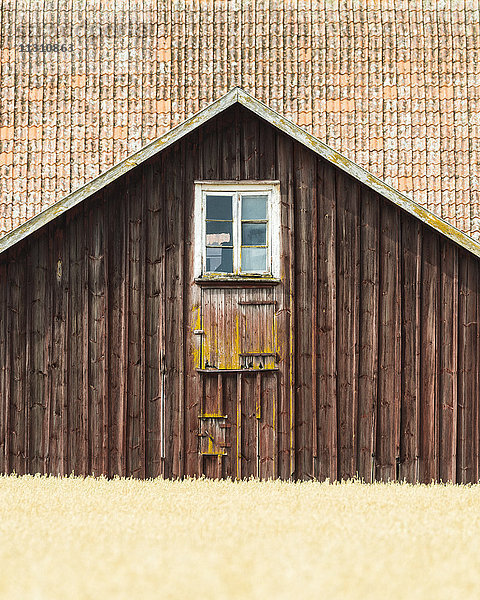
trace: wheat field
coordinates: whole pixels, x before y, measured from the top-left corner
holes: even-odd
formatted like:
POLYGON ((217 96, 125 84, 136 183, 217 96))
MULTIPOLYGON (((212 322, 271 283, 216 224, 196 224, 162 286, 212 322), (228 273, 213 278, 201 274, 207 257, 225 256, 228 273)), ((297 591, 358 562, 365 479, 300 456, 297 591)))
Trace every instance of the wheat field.
POLYGON ((258 598, 264 599, 298 598, 433 598, 477 598, 480 594, 480 486, 463 487, 447 485, 417 486, 393 484, 364 485, 358 482, 335 484, 243 481, 239 482, 205 480, 153 481, 4 476, 0 478, 0 597, 9 599, 170 598, 258 598))

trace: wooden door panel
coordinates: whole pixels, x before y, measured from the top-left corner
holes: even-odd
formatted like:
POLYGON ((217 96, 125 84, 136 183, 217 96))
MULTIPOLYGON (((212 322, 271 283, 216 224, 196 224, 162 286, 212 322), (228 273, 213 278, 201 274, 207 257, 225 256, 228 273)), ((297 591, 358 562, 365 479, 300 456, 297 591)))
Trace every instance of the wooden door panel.
POLYGON ((273 289, 241 289, 213 288, 203 290, 202 313, 203 332, 202 341, 202 368, 230 369, 257 368, 270 369, 275 368, 276 358, 276 338, 275 315, 276 303, 273 289))
POLYGON ((275 288, 234 288, 208 287, 202 289, 202 346, 199 377, 200 381, 199 450, 200 472, 211 477, 247 478, 251 476, 265 478, 276 476, 276 436, 278 364, 275 315, 276 309, 275 288))
POLYGON ((240 330, 238 310, 238 290, 221 288, 202 289, 202 320, 203 326, 202 347, 202 368, 231 369, 240 369, 239 361, 240 344, 240 330))
POLYGON ((201 373, 202 389, 201 410, 199 416, 199 446, 200 472, 210 477, 247 478, 251 476, 265 478, 276 477, 276 432, 277 371, 267 372, 256 371, 234 372, 223 372, 201 373))

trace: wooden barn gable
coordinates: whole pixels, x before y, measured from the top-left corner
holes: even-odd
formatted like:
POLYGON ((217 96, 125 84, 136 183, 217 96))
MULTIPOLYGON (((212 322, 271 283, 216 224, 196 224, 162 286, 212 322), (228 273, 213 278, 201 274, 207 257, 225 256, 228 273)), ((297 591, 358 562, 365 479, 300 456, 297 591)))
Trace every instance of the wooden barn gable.
POLYGON ((0 239, 0 470, 5 472, 88 473, 145 477, 190 475, 336 479, 359 476, 367 480, 478 481, 480 468, 479 385, 480 245, 237 88, 200 113, 0 239), (228 216, 209 216, 208 202, 227 198, 228 216), (230 257, 233 266, 219 267, 208 251, 230 257), (243 214, 245 199, 257 203, 251 217, 243 214), (246 267, 250 256, 265 268, 246 267), (200 235, 216 229, 211 243, 200 235), (245 242, 247 230, 255 242, 245 242))

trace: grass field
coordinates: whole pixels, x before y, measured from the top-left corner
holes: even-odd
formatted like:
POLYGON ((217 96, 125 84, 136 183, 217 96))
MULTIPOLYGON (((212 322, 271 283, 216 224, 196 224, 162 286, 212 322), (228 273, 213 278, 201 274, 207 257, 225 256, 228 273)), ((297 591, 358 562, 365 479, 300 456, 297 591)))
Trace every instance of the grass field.
POLYGON ((302 598, 480 598, 480 487, 381 485, 260 482, 178 481, 152 481, 25 477, 0 477, 0 597, 10 599, 133 598, 228 598, 302 598))

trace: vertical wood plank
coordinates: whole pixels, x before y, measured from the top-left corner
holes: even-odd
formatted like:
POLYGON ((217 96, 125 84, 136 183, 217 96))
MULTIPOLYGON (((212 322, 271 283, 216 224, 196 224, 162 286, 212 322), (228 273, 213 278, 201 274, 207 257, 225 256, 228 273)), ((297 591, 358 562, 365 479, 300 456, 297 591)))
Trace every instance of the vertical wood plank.
MULTIPOLYGON (((147 196, 145 173, 145 168, 143 167, 139 175, 140 195, 140 249, 139 264, 140 268, 139 297, 140 304, 139 311, 140 324, 139 325, 140 342, 139 397, 139 477, 144 479, 146 474, 146 384, 145 378, 146 374, 146 317, 145 313, 146 281, 146 238, 147 234, 146 217, 146 194, 147 196)), ((147 192, 151 193, 150 188, 147 192)))
POLYGON ((107 320, 108 339, 106 344, 108 367, 108 472, 110 476, 125 474, 123 464, 123 446, 125 383, 127 368, 125 357, 126 335, 128 330, 126 326, 126 291, 127 229, 126 193, 124 184, 118 183, 113 189, 106 206, 106 210, 108 233, 108 250, 106 261, 108 277, 107 320))
POLYGON ((243 474, 242 467, 242 442, 243 438, 242 417, 243 412, 242 403, 242 394, 243 396, 242 387, 243 379, 241 374, 237 372, 236 381, 236 433, 235 440, 236 448, 235 452, 236 460, 236 479, 242 479, 243 474))
MULTIPOLYGON (((185 448, 185 474, 192 476, 198 474, 198 417, 200 413, 199 398, 201 391, 200 375, 195 371, 200 365, 200 359, 202 336, 193 334, 195 330, 202 329, 201 316, 201 288, 194 283, 194 274, 193 270, 195 250, 194 211, 194 181, 202 176, 202 161, 198 135, 196 132, 184 140, 184 146, 185 166, 183 200, 184 210, 184 254, 183 273, 184 299, 185 303, 183 320, 185 329, 185 350, 184 363, 185 383, 184 440, 183 444, 185 448)), ((223 469, 222 457, 217 464, 219 469, 223 469)))
POLYGON ((25 474, 25 412, 26 390, 26 377, 24 356, 26 332, 25 333, 26 317, 24 296, 25 286, 25 253, 16 252, 9 265, 9 277, 8 281, 9 293, 10 332, 11 340, 10 402, 9 435, 10 448, 9 469, 20 475, 25 474))
POLYGON ((259 121, 258 154, 258 170, 259 178, 265 180, 274 180, 276 176, 278 160, 276 154, 277 147, 276 142, 276 133, 274 128, 268 124, 264 123, 263 121, 259 121))
MULTIPOLYGON (((11 440, 11 404, 12 400, 11 383, 12 344, 13 340, 12 334, 11 317, 11 291, 10 282, 11 276, 9 263, 7 263, 5 270, 5 279, 6 283, 5 290, 5 324, 6 328, 5 345, 5 360, 4 383, 4 414, 3 418, 5 439, 4 437, 4 468, 6 475, 11 472, 10 444, 11 440)), ((9 259, 11 260, 11 253, 9 253, 9 259)))
POLYGON ((376 423, 375 416, 377 408, 378 364, 378 328, 379 248, 379 198, 372 193, 363 190, 360 212, 360 266, 361 270, 360 281, 359 344, 359 375, 357 428, 358 450, 357 462, 358 476, 366 482, 372 482, 372 463, 375 455, 374 432, 376 423))
POLYGON ((142 393, 142 373, 143 369, 142 358, 143 303, 142 292, 143 269, 142 258, 142 237, 143 231, 142 196, 142 182, 141 173, 136 173, 130 177, 129 236, 129 270, 128 353, 127 407, 126 412, 127 426, 126 430, 127 440, 127 476, 141 477, 144 462, 142 449, 142 406, 143 402, 142 393))
POLYGON ((162 221, 164 217, 163 201, 161 186, 161 173, 157 163, 149 167, 147 173, 147 189, 151 191, 146 196, 146 216, 147 238, 146 261, 146 304, 145 308, 146 332, 146 369, 145 378, 146 400, 146 477, 159 477, 162 473, 162 441, 161 437, 162 385, 161 361, 164 352, 162 319, 163 307, 163 284, 164 246, 162 221))
POLYGON ((318 364, 318 423, 318 456, 316 477, 321 480, 329 478, 333 480, 337 478, 337 418, 336 407, 337 403, 336 384, 337 357, 336 348, 336 211, 335 168, 321 160, 317 169, 318 237, 318 266, 317 275, 318 279, 317 340, 318 364))
POLYGON ((402 360, 401 435, 400 462, 399 477, 411 482, 416 480, 418 448, 418 412, 417 407, 420 397, 420 346, 419 341, 421 269, 422 253, 421 249, 422 231, 421 225, 404 215, 402 221, 402 360))
POLYGON ((89 216, 88 211, 84 205, 82 211, 83 264, 82 283, 82 368, 82 382, 83 386, 82 393, 82 415, 83 465, 81 474, 87 475, 91 473, 90 438, 90 384, 89 380, 90 372, 90 346, 89 342, 90 322, 89 318, 90 314, 90 298, 89 281, 90 261, 89 216))
POLYGON ((295 387, 294 372, 294 338, 293 333, 294 311, 294 267, 292 250, 293 246, 294 222, 293 207, 294 199, 293 176, 293 144, 291 139, 281 134, 277 134, 276 142, 277 170, 277 176, 280 181, 281 205, 280 225, 281 229, 280 236, 281 242, 280 255, 282 287, 276 294, 279 303, 276 315, 277 339, 277 346, 280 359, 280 377, 278 407, 278 433, 277 437, 278 451, 278 473, 280 478, 287 479, 292 476, 295 470, 293 447, 294 443, 294 391, 295 387))
POLYGON ((88 316, 89 388, 89 451, 91 459, 91 470, 97 476, 105 473, 106 440, 104 434, 104 423, 109 416, 104 414, 105 410, 107 392, 105 379, 106 341, 106 284, 105 251, 106 247, 104 213, 105 207, 102 198, 98 198, 93 206, 88 207, 89 234, 88 239, 88 286, 89 294, 88 305, 89 309, 88 316))
POLYGON ((313 418, 312 409, 316 402, 312 403, 313 388, 312 384, 313 376, 312 362, 314 355, 312 343, 316 335, 316 329, 311 333, 314 312, 312 308, 313 285, 316 280, 314 268, 312 278, 312 241, 317 229, 312 227, 313 222, 312 207, 316 202, 316 157, 308 150, 295 145, 294 150, 295 204, 295 240, 294 251, 295 273, 295 299, 296 307, 294 324, 296 340, 295 366, 296 392, 295 405, 296 479, 314 478, 313 463, 313 418))
POLYGON ((358 337, 359 287, 359 191, 358 184, 343 174, 336 172, 337 219, 337 353, 338 452, 338 477, 343 480, 355 476, 357 470, 356 461, 356 448, 357 442, 355 438, 358 395, 358 337))
POLYGON ((183 312, 183 247, 184 241, 183 237, 184 225, 183 177, 184 169, 182 162, 182 148, 176 145, 171 152, 164 156, 163 168, 167 168, 171 161, 179 167, 166 187, 166 270, 165 278, 166 292, 166 337, 167 359, 166 390, 167 406, 166 411, 172 415, 167 421, 169 430, 167 436, 171 442, 171 475, 180 478, 183 474, 184 449, 182 445, 184 426, 184 347, 183 312))
POLYGON ((439 390, 438 395, 440 428, 439 443, 439 478, 443 481, 455 482, 456 478, 456 437, 457 415, 457 380, 458 376, 457 367, 458 339, 458 271, 457 248, 445 240, 442 239, 440 249, 440 296, 439 309, 440 313, 439 334, 439 390))
POLYGON ((123 476, 128 476, 128 459, 129 455, 128 440, 129 416, 129 359, 130 337, 130 306, 131 300, 130 296, 131 276, 131 226, 130 222, 132 209, 131 210, 132 195, 131 190, 129 185, 130 181, 128 176, 125 181, 124 241, 125 249, 123 263, 122 310, 123 315, 122 326, 122 358, 123 376, 120 380, 120 392, 121 400, 118 423, 119 423, 119 434, 121 466, 121 471, 123 476))
POLYGON ((217 168, 221 173, 220 178, 224 180, 238 180, 240 175, 239 164, 239 137, 237 127, 237 121, 238 107, 233 106, 220 115, 217 122, 218 142, 220 153, 217 159, 219 164, 217 168))
MULTIPOLYGON (((82 474, 84 468, 83 435, 84 384, 83 380, 84 356, 83 349, 84 293, 85 286, 84 275, 84 242, 83 213, 77 212, 70 226, 69 255, 69 279, 68 310, 70 317, 68 323, 69 352, 67 358, 68 402, 67 418, 68 422, 68 443, 67 453, 69 461, 67 471, 82 474)), ((45 322, 44 312, 40 303, 45 293, 45 278, 43 272, 38 272, 36 286, 38 300, 35 311, 39 313, 35 321, 40 332, 45 322)), ((37 424, 42 418, 41 403, 37 406, 38 416, 37 424)), ((43 358, 39 357, 38 369, 42 367, 43 358)), ((31 424, 36 429, 37 425, 31 424)), ((36 393, 40 394, 38 388, 36 393)))
POLYGON ((275 404, 278 396, 277 373, 273 372, 257 376, 259 383, 259 389, 257 389, 258 407, 256 415, 258 427, 259 449, 259 458, 258 475, 261 479, 276 478, 275 467, 275 432, 276 428, 275 419, 275 404))
POLYGON ((241 406, 241 442, 240 446, 241 458, 241 478, 257 477, 257 445, 258 441, 257 421, 255 417, 256 392, 255 379, 255 375, 251 374, 240 374, 241 382, 240 386, 241 392, 241 396, 240 400, 241 406))
POLYGON ((24 412, 25 425, 24 430, 24 447, 25 451, 24 466, 24 473, 31 473, 31 459, 30 438, 31 428, 30 413, 32 400, 30 392, 31 388, 32 368, 32 344, 33 340, 32 331, 32 309, 33 287, 33 265, 30 261, 31 253, 32 240, 29 240, 27 247, 29 252, 26 252, 24 301, 25 305, 25 345, 24 349, 25 373, 25 389, 24 412))
POLYGON ((49 279, 52 286, 52 310, 51 314, 52 338, 50 369, 50 396, 49 400, 50 422, 50 438, 49 442, 50 452, 49 472, 56 475, 65 475, 64 456, 65 452, 63 435, 65 415, 65 406, 67 395, 66 383, 67 337, 68 287, 69 269, 69 256, 65 249, 65 224, 61 222, 52 232, 52 245, 49 268, 53 271, 49 279))
POLYGON ((436 478, 437 472, 436 422, 438 415, 436 407, 438 396, 438 366, 437 361, 438 351, 437 328, 438 306, 438 286, 439 276, 438 261, 439 255, 438 236, 428 229, 423 229, 422 260, 421 311, 421 386, 420 423, 420 442, 419 477, 421 482, 429 483, 436 478))
POLYGON ((474 258, 462 252, 459 256, 459 314, 458 337, 458 377, 457 468, 457 483, 467 483, 475 481, 474 467, 475 463, 475 404, 478 400, 478 394, 476 390, 476 351, 477 335, 476 292, 477 266, 474 258))
POLYGON ((48 397, 46 384, 48 368, 45 333, 49 316, 47 312, 47 260, 48 248, 45 237, 40 237, 32 245, 32 259, 31 322, 30 399, 31 406, 29 415, 30 421, 29 447, 30 451, 30 469, 32 473, 44 473, 44 450, 45 446, 43 436, 48 397))
POLYGON ((6 472, 5 449, 7 432, 5 419, 6 413, 6 402, 10 400, 7 391, 7 375, 6 366, 8 349, 7 347, 8 341, 7 326, 8 328, 7 297, 7 262, 0 262, 0 473, 6 472))
POLYGON ((380 215, 380 252, 379 357, 378 394, 376 468, 377 478, 383 481, 395 480, 397 459, 399 455, 399 430, 398 423, 401 387, 400 374, 400 363, 401 355, 399 323, 399 299, 400 295, 399 284, 399 220, 398 209, 382 203, 380 215))
POLYGON ((241 155, 242 159, 240 165, 240 179, 247 180, 256 180, 260 179, 259 172, 260 130, 260 123, 258 119, 251 118, 250 115, 242 113, 241 126, 241 155))

